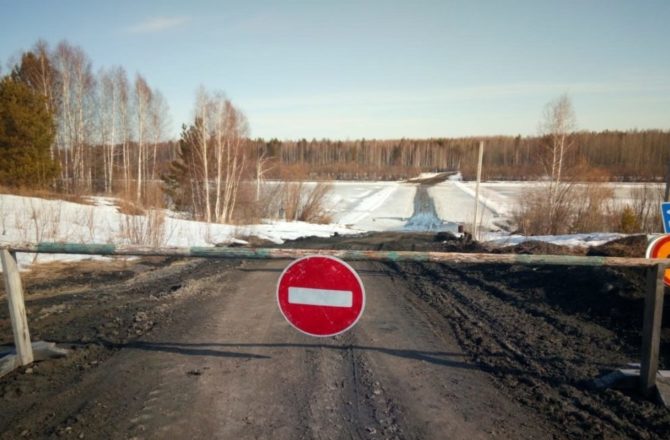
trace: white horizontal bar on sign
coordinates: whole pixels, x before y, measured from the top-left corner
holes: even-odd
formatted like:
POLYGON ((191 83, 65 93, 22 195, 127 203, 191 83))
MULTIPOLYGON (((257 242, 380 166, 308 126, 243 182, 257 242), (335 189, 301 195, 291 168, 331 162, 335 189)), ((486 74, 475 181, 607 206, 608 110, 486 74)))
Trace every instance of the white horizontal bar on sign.
POLYGON ((333 307, 352 307, 353 301, 353 293, 349 291, 336 290, 318 289, 298 287, 289 287, 288 292, 288 302, 292 304, 296 304, 333 307))

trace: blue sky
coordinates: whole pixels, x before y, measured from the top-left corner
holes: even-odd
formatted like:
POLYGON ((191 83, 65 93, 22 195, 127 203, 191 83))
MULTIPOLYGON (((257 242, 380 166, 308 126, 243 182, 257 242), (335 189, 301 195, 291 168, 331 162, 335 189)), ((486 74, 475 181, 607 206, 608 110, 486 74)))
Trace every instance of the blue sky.
POLYGON ((175 137, 181 124, 190 121, 196 88, 224 91, 248 117, 253 138, 415 138, 510 134, 535 135, 544 105, 566 91, 572 98, 580 130, 670 128, 670 1, 569 0, 429 1, 125 1, 0 1, 0 59, 4 63, 43 37, 53 48, 62 38, 82 47, 92 60, 95 69, 121 64, 132 78, 137 71, 167 97, 175 137))

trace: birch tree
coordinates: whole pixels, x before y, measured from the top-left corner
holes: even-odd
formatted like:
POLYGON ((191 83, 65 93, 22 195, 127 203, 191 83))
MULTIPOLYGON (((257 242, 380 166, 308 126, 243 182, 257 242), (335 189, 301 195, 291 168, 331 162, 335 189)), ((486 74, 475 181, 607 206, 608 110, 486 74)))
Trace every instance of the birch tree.
POLYGON ((565 93, 558 98, 548 103, 545 108, 543 118, 541 125, 541 134, 548 139, 549 167, 551 181, 557 183, 561 183, 565 155, 568 150, 572 148, 574 144, 572 135, 576 127, 576 119, 570 98, 565 93))
POLYGON ((118 97, 118 115, 119 133, 122 152, 122 169, 125 194, 130 195, 130 165, 131 167, 130 158, 129 144, 131 136, 131 126, 129 112, 129 84, 126 72, 122 67, 117 67, 113 72, 113 78, 118 97))
POLYGON ((196 136, 197 147, 195 151, 199 154, 200 158, 201 171, 202 179, 201 183, 204 205, 204 217, 206 222, 211 222, 212 218, 210 187, 210 162, 209 158, 210 154, 209 147, 209 143, 212 119, 211 111, 212 109, 212 102, 205 89, 201 86, 197 92, 196 101, 196 120, 200 120, 200 125, 196 124, 197 129, 196 136))
POLYGON ((239 187, 246 160, 246 156, 244 146, 248 136, 248 124, 245 115, 234 107, 230 100, 226 100, 224 106, 224 112, 223 116, 225 133, 223 146, 225 150, 226 164, 225 184, 223 189, 221 210, 218 214, 218 221, 222 223, 228 223, 232 221, 234 212, 236 205, 239 192, 239 187))
POLYGON ((541 136, 545 141, 545 167, 549 176, 548 195, 548 212, 549 230, 551 234, 559 228, 558 222, 562 221, 561 207, 566 201, 570 185, 562 185, 566 153, 575 145, 573 135, 576 125, 576 119, 571 101, 566 93, 546 105, 540 127, 541 136))
POLYGON ((209 94, 203 87, 197 91, 193 125, 183 127, 178 157, 171 165, 171 174, 164 179, 176 205, 185 208, 189 202, 196 216, 209 222, 213 221, 227 223, 232 221, 238 199, 241 178, 246 164, 245 150, 248 130, 246 119, 222 93, 209 94), (189 201, 185 196, 190 193, 189 201), (186 187, 190 188, 190 192, 186 191, 186 187))
POLYGON ((246 155, 243 147, 248 131, 246 119, 242 113, 234 107, 230 100, 226 99, 222 93, 217 93, 208 98, 207 108, 209 112, 208 116, 210 120, 212 147, 215 164, 214 173, 215 192, 214 217, 218 223, 228 223, 232 220, 239 190, 239 186, 246 159, 246 155))
POLYGON ((144 168, 146 165, 146 147, 148 131, 149 114, 152 92, 146 81, 141 75, 137 74, 134 86, 134 95, 137 143, 136 180, 136 201, 141 202, 143 191, 143 181, 146 177, 146 172, 144 168))
POLYGON ((93 126, 93 97, 95 80, 91 71, 91 62, 82 49, 63 41, 57 46, 54 58, 54 64, 59 73, 58 78, 57 96, 58 108, 57 114, 58 140, 59 149, 64 157, 63 172, 63 179, 66 189, 91 189, 92 177, 90 154, 87 150, 93 126))
POLYGON ((150 179, 153 181, 157 176, 158 147, 165 137, 166 130, 166 126, 168 122, 168 115, 169 111, 167 102, 160 91, 154 90, 150 106, 149 124, 152 143, 152 149, 150 173, 150 179))
POLYGON ((98 112, 100 120, 100 139, 103 150, 103 161, 104 191, 108 194, 112 192, 113 186, 115 148, 117 141, 118 94, 113 71, 101 70, 99 74, 99 93, 98 112))

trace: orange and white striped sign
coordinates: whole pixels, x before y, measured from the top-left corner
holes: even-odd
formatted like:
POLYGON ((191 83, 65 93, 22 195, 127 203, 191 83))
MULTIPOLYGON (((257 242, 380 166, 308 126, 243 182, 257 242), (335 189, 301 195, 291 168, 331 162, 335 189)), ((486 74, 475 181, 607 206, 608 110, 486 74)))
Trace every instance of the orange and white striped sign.
MULTIPOLYGON (((670 258, 670 234, 666 235, 663 235, 653 240, 649 245, 646 252, 646 258, 670 258)), ((666 269, 664 276, 664 283, 666 286, 670 286, 670 269, 666 269)))

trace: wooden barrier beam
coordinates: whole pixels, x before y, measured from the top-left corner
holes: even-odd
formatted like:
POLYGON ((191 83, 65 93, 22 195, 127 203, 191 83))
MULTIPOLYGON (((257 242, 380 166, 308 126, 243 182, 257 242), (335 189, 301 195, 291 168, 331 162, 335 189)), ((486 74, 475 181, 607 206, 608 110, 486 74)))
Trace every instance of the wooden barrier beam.
POLYGON ((664 276, 667 265, 663 264, 656 264, 656 266, 647 269, 647 277, 645 303, 643 317, 642 354, 640 373, 640 389, 643 394, 649 398, 656 388, 656 381, 658 369, 662 317, 665 286, 664 283, 664 276))
POLYGON ((162 256, 251 259, 295 259, 310 255, 326 255, 353 261, 376 261, 399 262, 404 261, 475 264, 541 265, 615 267, 648 267, 646 299, 645 303, 640 388, 645 395, 649 395, 656 387, 664 288, 663 279, 666 267, 670 266, 670 259, 539 255, 460 253, 388 251, 327 250, 317 249, 243 248, 209 247, 153 247, 126 245, 57 243, 28 243, 0 247, 0 253, 10 308, 10 312, 17 351, 23 365, 30 363, 33 359, 20 279, 15 257, 15 252, 62 254, 72 254, 118 256, 162 256))
POLYGON ((493 254, 393 251, 334 250, 312 249, 248 248, 206 247, 152 247, 128 245, 56 243, 39 243, 37 244, 21 244, 6 246, 10 251, 17 252, 61 254, 107 255, 132 256, 161 256, 250 259, 294 259, 310 255, 327 255, 351 261, 389 261, 394 262, 407 261, 470 264, 501 264, 579 266, 646 267, 651 267, 661 263, 670 264, 670 259, 657 259, 612 257, 557 255, 493 254))
POLYGON ((15 345, 19 363, 21 365, 27 365, 33 362, 33 354, 24 301, 22 286, 15 253, 2 249, 0 252, 0 256, 5 282, 5 289, 8 300, 9 309, 15 345))

